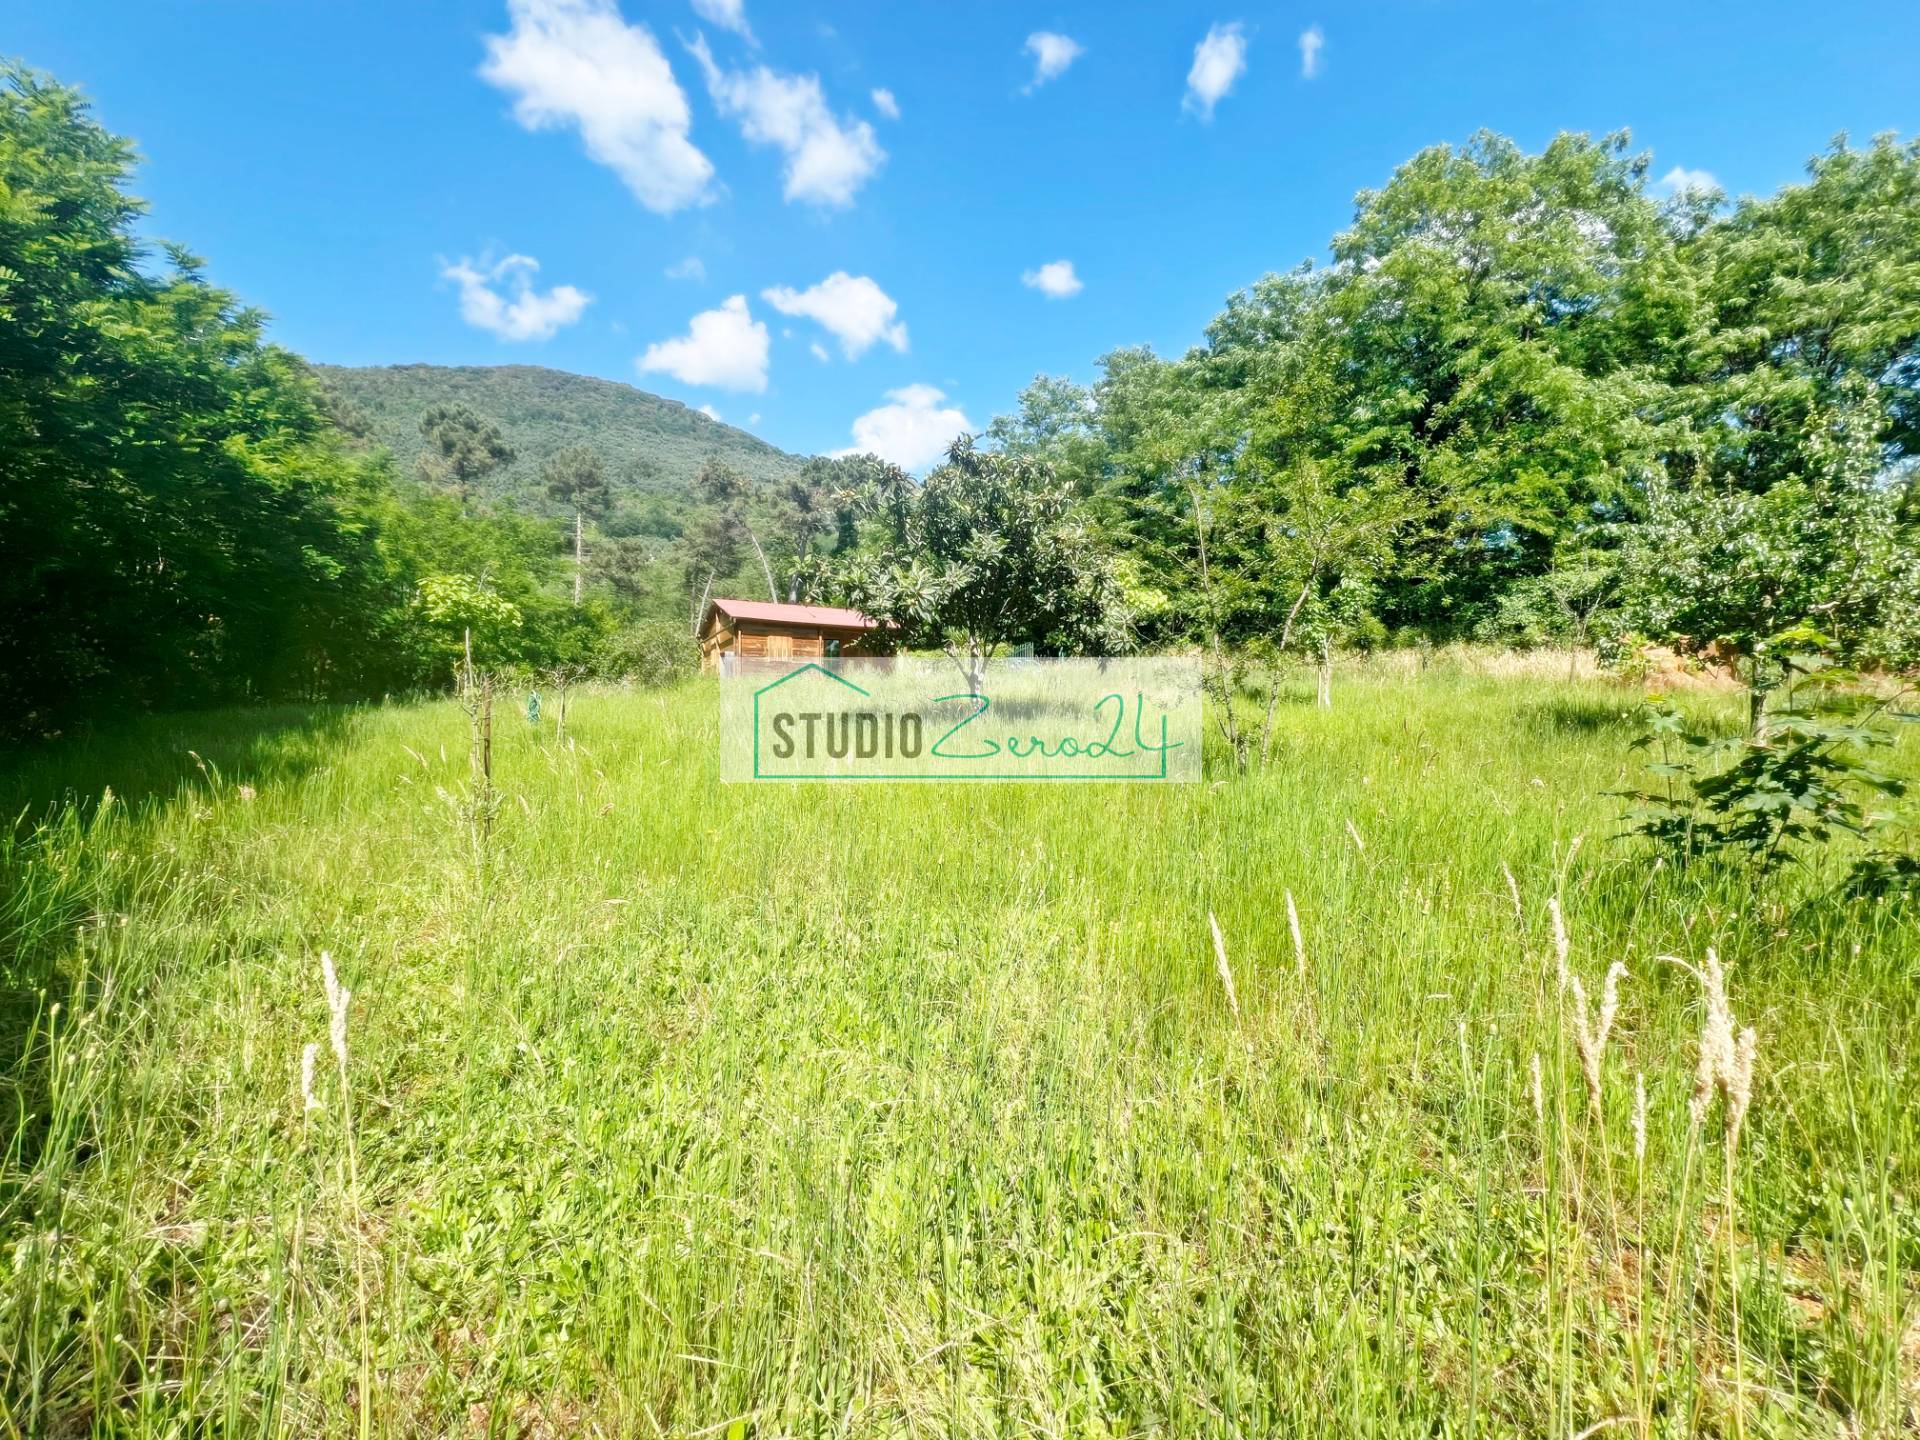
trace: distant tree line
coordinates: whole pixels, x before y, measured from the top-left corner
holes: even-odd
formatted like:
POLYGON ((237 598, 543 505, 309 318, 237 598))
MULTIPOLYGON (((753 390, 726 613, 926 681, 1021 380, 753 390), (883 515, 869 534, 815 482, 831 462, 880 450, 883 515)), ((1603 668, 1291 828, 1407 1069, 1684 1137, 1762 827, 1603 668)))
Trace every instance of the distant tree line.
POLYGON ((1920 663, 1920 145, 1835 143, 1799 185, 1729 205, 1716 193, 1656 197, 1625 137, 1562 136, 1535 156, 1492 134, 1422 152, 1358 204, 1326 263, 1270 276, 1229 299, 1201 345, 1175 360, 1134 348, 1106 355, 1092 385, 1039 376, 1007 414, 920 481, 870 456, 749 474, 714 454, 671 510, 635 522, 603 454, 578 443, 544 456, 535 516, 490 500, 489 479, 518 458, 492 419, 454 400, 422 409, 417 463, 402 473, 348 398, 263 336, 263 318, 205 280, 195 257, 169 246, 156 264, 136 235, 130 145, 97 126, 74 91, 16 65, 0 72, 0 734, 33 735, 125 708, 366 695, 444 684, 468 646, 484 665, 671 673, 711 595, 854 602, 972 663, 1006 645, 1058 653, 1198 646, 1222 694, 1254 668, 1405 638, 1627 645, 1644 636, 1758 668, 1770 636, 1811 625, 1850 663, 1920 663))
POLYGON ((1490 134, 1421 152, 1379 190, 1360 194, 1352 226, 1332 240, 1332 263, 1270 276, 1230 299, 1199 347, 1172 361, 1136 348, 1106 355, 1091 386, 1041 376, 987 432, 988 445, 1050 466, 1114 538, 1132 624, 1141 644, 1219 640, 1237 649, 1297 651, 1404 636, 1580 643, 1649 637, 1751 664, 1769 635, 1811 621, 1849 661, 1901 667, 1920 662, 1920 509, 1914 488, 1920 429, 1920 144, 1836 145, 1809 165, 1807 182, 1729 205, 1715 192, 1656 198, 1626 137, 1561 136, 1537 156, 1490 134))
POLYGON ((590 660, 618 628, 606 604, 572 598, 569 557, 546 522, 473 510, 473 481, 505 456, 496 431, 474 415, 423 416, 431 462, 422 480, 398 474, 385 454, 357 447, 352 422, 299 358, 263 340, 263 317, 204 279, 200 260, 172 246, 153 265, 134 228, 143 207, 127 193, 133 149, 94 122, 76 92, 16 65, 0 70, 0 735, 33 736, 126 709, 373 694, 446 683, 470 628, 495 662, 537 664, 590 660))

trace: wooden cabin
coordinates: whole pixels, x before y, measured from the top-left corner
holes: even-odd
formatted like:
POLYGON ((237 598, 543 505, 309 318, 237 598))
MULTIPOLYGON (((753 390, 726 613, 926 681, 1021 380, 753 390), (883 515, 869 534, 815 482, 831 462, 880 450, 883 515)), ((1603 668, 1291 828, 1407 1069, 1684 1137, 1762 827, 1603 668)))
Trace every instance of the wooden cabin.
POLYGON ((888 627, 854 609, 715 598, 709 602, 699 632, 703 670, 731 671, 739 662, 880 655, 892 652, 888 627))

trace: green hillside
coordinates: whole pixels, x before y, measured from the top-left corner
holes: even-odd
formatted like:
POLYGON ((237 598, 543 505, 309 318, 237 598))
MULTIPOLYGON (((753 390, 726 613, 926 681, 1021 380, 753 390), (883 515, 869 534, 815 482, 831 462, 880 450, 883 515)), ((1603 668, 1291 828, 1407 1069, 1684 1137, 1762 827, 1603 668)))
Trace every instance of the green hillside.
POLYGON ((482 479, 481 490, 536 514, 551 509, 538 474, 543 462, 557 451, 580 442, 600 451, 616 493, 635 500, 651 491, 663 497, 682 497, 702 462, 714 457, 757 480, 774 480, 795 472, 802 461, 739 429, 712 420, 695 409, 625 384, 531 365, 448 367, 415 364, 380 367, 314 367, 364 426, 367 439, 390 450, 404 469, 411 471, 421 451, 420 417, 437 404, 464 404, 497 424, 515 451, 515 461, 482 479))

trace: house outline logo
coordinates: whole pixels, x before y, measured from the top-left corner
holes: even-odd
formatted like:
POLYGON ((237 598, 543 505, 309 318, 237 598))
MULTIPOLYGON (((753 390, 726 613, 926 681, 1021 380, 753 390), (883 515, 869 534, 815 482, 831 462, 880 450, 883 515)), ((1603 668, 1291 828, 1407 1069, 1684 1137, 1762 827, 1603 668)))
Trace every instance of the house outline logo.
POLYGON ((809 661, 757 689, 753 692, 753 774, 755 779, 770 778, 814 778, 810 777, 788 777, 767 775, 761 768, 761 701, 766 694, 800 678, 810 672, 817 672, 863 697, 870 697, 870 692, 817 662, 809 661))
MULTIPOLYGON (((1160 744, 1154 745, 1139 734, 1139 719, 1135 721, 1135 743, 1144 749, 1158 752, 1158 763, 1146 771, 1089 770, 1078 764, 1063 770, 1006 770, 996 766, 983 770, 899 772, 896 768, 828 771, 783 769, 763 751, 766 711, 761 702, 773 693, 815 671, 851 695, 872 701, 876 692, 860 685, 822 663, 809 660, 751 690, 750 779, 777 781, 940 781, 951 782, 988 781, 1068 781, 1161 782, 1179 778, 1198 778, 1170 774, 1168 752, 1198 743, 1196 739, 1169 742, 1167 715, 1159 715, 1160 744)), ((985 715, 992 702, 982 689, 936 696, 936 701, 979 700, 980 708, 947 730, 935 743, 932 756, 951 760, 986 760, 985 756, 942 756, 939 746, 965 726, 985 715)), ((1126 696, 1110 692, 1094 707, 1096 715, 1108 701, 1119 701, 1122 717, 1126 712, 1126 696)), ((883 711, 900 702, 882 698, 877 702, 883 711)), ((1119 732, 1119 720, 1115 720, 1108 742, 1119 732)), ((996 753, 1002 747, 994 741, 984 740, 996 753)), ((1022 753, 1008 745, 1013 756, 1022 753)), ((1064 661, 1055 663, 1070 665, 1080 662, 1064 661)), ((1108 666, 1100 665, 1103 678, 1108 666)))

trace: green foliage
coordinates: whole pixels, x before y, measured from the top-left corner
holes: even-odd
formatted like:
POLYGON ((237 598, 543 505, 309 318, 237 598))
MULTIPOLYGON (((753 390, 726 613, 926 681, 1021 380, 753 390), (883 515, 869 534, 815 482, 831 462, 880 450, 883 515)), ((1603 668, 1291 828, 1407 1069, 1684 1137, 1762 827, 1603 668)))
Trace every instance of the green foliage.
POLYGON ((597 658, 595 672, 607 678, 629 680, 649 688, 662 688, 696 674, 699 664, 699 646, 684 625, 670 621, 647 621, 621 630, 607 638, 597 658))
POLYGON ((548 495, 565 507, 597 520, 605 515, 612 498, 604 463, 598 451, 588 444, 572 445, 549 458, 542 467, 541 476, 548 495))
MULTIPOLYGON (((262 341, 263 318, 202 279, 198 260, 170 247, 164 272, 151 274, 132 227, 142 207, 126 193, 131 149, 96 125, 75 93, 15 66, 0 76, 0 542, 0 731, 31 735, 120 708, 379 693, 447 680, 450 650, 468 618, 503 659, 547 662, 589 654, 611 622, 603 606, 569 607, 551 531, 527 519, 462 515, 462 506, 402 484, 384 456, 351 451, 337 423, 360 428, 352 406, 318 387, 304 362, 262 341)), ((446 405, 424 416, 436 474, 467 498, 509 451, 497 430, 474 412, 446 405)))
POLYGON ((1878 437, 1886 422, 1879 387, 1857 379, 1840 388, 1841 409, 1813 416, 1814 430, 1796 443, 1795 463, 1805 467, 1758 490, 1722 483, 1683 486, 1661 481, 1651 487, 1646 521, 1625 531, 1626 622, 1661 638, 1683 637, 1696 646, 1713 643, 1733 655, 1753 660, 1766 637, 1796 621, 1816 620, 1840 654, 1853 661, 1912 666, 1920 659, 1920 531, 1902 511, 1904 486, 1883 471, 1884 453, 1878 437))
POLYGON ((835 559, 825 573, 830 588, 845 602, 894 625, 905 644, 942 647, 964 656, 971 668, 1004 646, 1028 644, 1041 653, 1114 653, 1128 644, 1128 621, 1113 567, 1068 488, 1039 460, 977 450, 965 438, 955 443, 946 462, 920 483, 891 466, 876 466, 856 504, 861 521, 858 548, 835 559))
POLYGON ((1835 145, 1798 184, 1765 199, 1655 201, 1625 136, 1560 136, 1535 155, 1494 134, 1421 152, 1359 202, 1327 265, 1271 275, 1229 298, 1198 348, 1174 361, 1137 348, 1110 353, 1091 386, 1047 375, 922 487, 868 458, 801 461, 702 415, 625 386, 529 368, 315 370, 263 341, 261 316, 205 282, 196 258, 171 247, 154 264, 135 235, 129 146, 94 123, 75 93, 14 66, 0 83, 0 713, 8 730, 37 733, 113 708, 377 693, 440 682, 459 604, 492 595, 521 617, 486 640, 514 665, 585 665, 608 634, 641 618, 681 623, 712 593, 807 600, 831 578, 925 643, 1105 650, 1129 644, 1209 646, 1220 696, 1240 691, 1240 649, 1276 664, 1291 654, 1395 634, 1608 644, 1613 630, 1742 661, 1758 697, 1782 678, 1763 662, 1764 636, 1814 622, 1849 664, 1920 664, 1920 144, 1835 145), (553 515, 581 520, 576 567, 561 562, 553 515))
MULTIPOLYGON (((1875 799, 1894 800, 1905 794, 1905 780, 1867 764, 1868 751, 1891 748, 1894 738, 1876 722, 1890 703, 1830 688, 1858 678, 1833 667, 1821 653, 1794 650, 1796 646, 1831 646, 1828 638, 1804 630, 1775 638, 1783 667, 1792 678, 1783 704, 1767 712, 1757 733, 1734 737, 1717 736, 1696 727, 1670 701, 1650 700, 1645 710, 1647 729, 1635 746, 1658 754, 1646 768, 1661 781, 1659 790, 1630 792, 1629 831, 1648 839, 1681 867, 1699 858, 1738 857, 1758 875, 1798 861, 1841 834, 1864 839, 1883 817, 1868 808, 1875 799)), ((1875 866, 1873 873, 1897 878, 1900 866, 1875 866)), ((1861 872, 1861 886, 1873 884, 1870 873, 1861 872)))
POLYGON ((1920 653, 1920 607, 1897 603, 1920 579, 1920 517, 1913 481, 1920 450, 1920 144, 1836 148, 1811 166, 1809 183, 1724 210, 1717 196, 1656 203, 1626 137, 1557 136, 1538 156, 1484 133, 1462 147, 1436 146, 1411 159, 1381 190, 1363 192, 1327 266, 1271 275, 1229 299, 1202 346, 1173 362, 1136 349, 1109 354, 1091 387, 1040 376, 986 433, 1002 450, 1054 463, 1134 560, 1138 584, 1171 598, 1145 631, 1148 642, 1201 639, 1211 627, 1263 644, 1282 634, 1297 589, 1297 538, 1287 525, 1260 534, 1257 516, 1284 513, 1258 496, 1278 476, 1324 473, 1342 507, 1398 510, 1391 554, 1368 571, 1375 620, 1398 631, 1592 643, 1621 623, 1664 643, 1731 646, 1809 618, 1834 634, 1848 660, 1910 665, 1920 653), (1211 525, 1214 553, 1203 577, 1197 530, 1211 525))
POLYGON ((338 447, 304 365, 261 339, 262 317, 204 281, 196 258, 171 248, 163 272, 149 274, 133 227, 142 207, 123 190, 133 162, 129 145, 99 128, 76 93, 16 66, 0 71, 0 404, 0 728, 30 734, 106 708, 325 692, 356 667, 349 632, 379 571, 372 538, 347 512, 364 474, 338 447))
POLYGON ((1730 214, 1703 225, 1685 247, 1709 319, 1698 329, 1693 368, 1703 382, 1690 409, 1710 447, 1704 457, 1710 473, 1749 493, 1820 467, 1810 448, 1822 444, 1833 415, 1859 404, 1861 381, 1881 386, 1871 438, 1892 458, 1920 454, 1920 141, 1899 145, 1888 135, 1857 151, 1841 136, 1827 153, 1809 162, 1807 183, 1786 187, 1771 197, 1744 197, 1730 214))
POLYGON ((1618 599, 1620 575, 1617 558, 1611 554, 1573 552, 1557 557, 1546 573, 1516 580, 1501 593, 1490 612, 1474 626, 1476 639, 1522 647, 1590 645, 1597 640, 1602 618, 1610 617, 1618 599))
POLYGON ((435 406, 420 418, 419 431, 427 445, 420 458, 421 477, 428 483, 441 486, 454 494, 464 508, 472 501, 477 481, 515 456, 496 426, 465 406, 435 406))
POLYGON ((1357 469, 1394 475, 1434 500, 1422 553, 1430 573, 1406 575, 1394 610, 1433 623, 1451 613, 1469 620, 1515 579, 1547 570, 1559 539, 1598 518, 1629 513, 1637 484, 1670 439, 1663 431, 1667 376, 1690 321, 1691 307, 1674 237, 1645 191, 1645 159, 1628 153, 1626 137, 1559 136, 1535 157, 1500 137, 1483 133, 1463 148, 1434 147, 1403 166, 1384 190, 1361 194, 1353 227, 1336 239, 1326 302, 1340 321, 1342 393, 1335 430, 1357 469))
POLYGON ((470 653, 476 665, 498 665, 514 649, 511 637, 524 626, 520 609, 494 592, 482 581, 471 576, 433 574, 420 579, 417 600, 419 611, 438 643, 438 647, 450 660, 457 660, 470 653))
MULTIPOLYGON (((21 1436, 352 1435, 364 1394, 375 1435, 958 1436, 1374 1437, 1732 1437, 1734 1396, 1748 1396, 1748 1435, 1910 1438, 1920 1026, 1913 920, 1880 906, 1826 904, 1848 846, 1781 875, 1763 904, 1736 878, 1616 863, 1590 842, 1616 811, 1599 793, 1628 757, 1617 729, 1618 690, 1476 678, 1440 660, 1419 676, 1359 668, 1335 712, 1284 705, 1275 767, 1235 786, 840 786, 810 792, 717 784, 714 687, 574 693, 561 739, 548 686, 537 728, 502 694, 494 709, 495 865, 479 871, 457 801, 470 782, 470 717, 452 702, 158 716, 0 764, 0 811, 48 820, 0 833, 0 1004, 10 1006, 0 1127, 0 1415, 21 1436), (1718 1116, 1689 1116, 1703 1006, 1672 954, 1698 966, 1711 945, 1760 1054, 1728 1214, 1718 1116), (1590 998, 1613 958, 1629 964, 1594 1112, 1575 1055, 1546 902, 1556 896, 1590 998), (332 1074, 303 1111, 302 1045, 332 1071, 319 950, 350 988, 351 1130, 332 1074), (1238 989, 1238 1018, 1224 999, 1207 915, 1215 914, 1238 989), (372 1385, 362 1384, 359 1273, 368 1277, 372 1385), (1728 1240, 1740 1265, 1740 1349, 1728 1315, 1728 1240), (359 1208, 342 1180, 347 1136, 359 1147, 359 1208), (1645 1077, 1645 1152, 1633 1134, 1636 1078, 1645 1077)), ((1723 696, 1688 703, 1738 723, 1723 696)), ((1919 728, 1898 763, 1920 774, 1919 728)))

